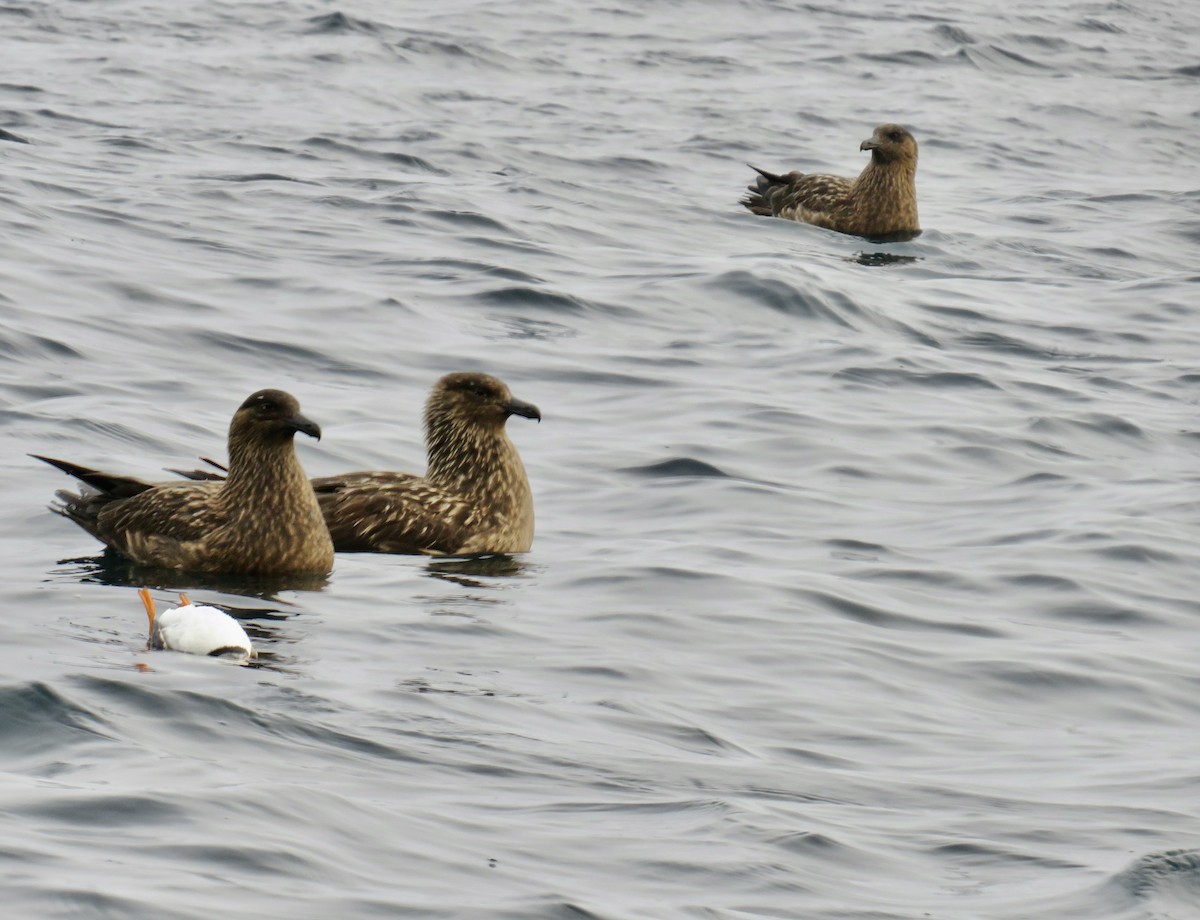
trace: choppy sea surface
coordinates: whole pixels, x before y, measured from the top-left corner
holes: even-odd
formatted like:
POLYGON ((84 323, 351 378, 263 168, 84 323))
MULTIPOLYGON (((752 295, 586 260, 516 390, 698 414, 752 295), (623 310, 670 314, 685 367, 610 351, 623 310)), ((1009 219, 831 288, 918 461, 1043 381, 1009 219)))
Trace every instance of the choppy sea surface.
POLYGON ((568 2, 9 2, 0 8, 0 396, 5 489, 0 537, 0 881, 5 916, 27 918, 733 918, 1183 920, 1200 916, 1200 359, 1199 7, 1192 2, 652 2, 591 5, 568 2), (438 375, 471 368, 494 373, 543 411, 543 424, 510 420, 536 495, 538 534, 531 554, 460 561, 344 554, 324 585, 246 584, 147 575, 102 556, 97 542, 44 507, 66 480, 27 451, 148 477, 222 452, 231 411, 260 386, 291 390, 325 435, 297 448, 309 472, 423 468, 420 407, 438 375), (746 212, 736 203, 755 166, 857 174, 860 142, 882 121, 903 122, 920 141, 920 238, 887 246, 746 212), (140 585, 167 602, 178 586, 241 617, 262 652, 256 667, 146 649, 140 585))

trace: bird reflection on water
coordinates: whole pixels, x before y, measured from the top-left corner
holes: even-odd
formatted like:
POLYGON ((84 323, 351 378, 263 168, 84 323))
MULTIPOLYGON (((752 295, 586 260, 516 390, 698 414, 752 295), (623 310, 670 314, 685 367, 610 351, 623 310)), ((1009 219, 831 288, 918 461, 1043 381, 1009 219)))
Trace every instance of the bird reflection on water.
POLYGON ((512 555, 504 554, 484 554, 475 556, 452 558, 444 558, 430 561, 427 570, 429 577, 456 583, 464 587, 473 588, 496 587, 478 579, 484 578, 528 576, 538 568, 534 564, 512 555))
POLYGON ((846 261, 853 262, 869 267, 884 267, 907 264, 922 261, 924 257, 897 254, 877 251, 878 252, 859 252, 847 258, 846 261))
POLYGON ((54 575, 77 577, 80 583, 125 587, 146 587, 169 590, 206 590, 261 599, 273 603, 288 604, 278 596, 286 591, 322 591, 329 583, 328 577, 321 575, 255 576, 200 573, 136 564, 112 549, 106 549, 101 555, 61 559, 57 564, 68 568, 52 571, 54 575))

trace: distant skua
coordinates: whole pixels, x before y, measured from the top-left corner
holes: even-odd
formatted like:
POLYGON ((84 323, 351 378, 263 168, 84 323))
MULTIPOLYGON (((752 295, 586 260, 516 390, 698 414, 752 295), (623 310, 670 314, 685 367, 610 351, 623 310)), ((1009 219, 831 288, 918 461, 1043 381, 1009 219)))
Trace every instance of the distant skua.
POLYGON ((779 175, 751 166, 760 174, 741 203, 755 214, 790 219, 874 240, 897 241, 912 239, 920 233, 915 184, 918 150, 916 141, 908 130, 896 123, 877 126, 871 138, 862 142, 859 149, 871 151, 871 159, 857 178, 852 179, 822 174, 807 174, 795 171, 779 175))

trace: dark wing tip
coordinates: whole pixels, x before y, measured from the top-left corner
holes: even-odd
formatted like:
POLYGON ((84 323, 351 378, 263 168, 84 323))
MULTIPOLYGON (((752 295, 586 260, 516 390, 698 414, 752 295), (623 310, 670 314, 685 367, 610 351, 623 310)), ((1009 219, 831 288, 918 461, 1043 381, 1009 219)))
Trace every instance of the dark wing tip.
POLYGON ((73 477, 82 479, 84 474, 95 472, 87 468, 67 461, 46 456, 29 453, 28 456, 38 459, 48 464, 73 477))

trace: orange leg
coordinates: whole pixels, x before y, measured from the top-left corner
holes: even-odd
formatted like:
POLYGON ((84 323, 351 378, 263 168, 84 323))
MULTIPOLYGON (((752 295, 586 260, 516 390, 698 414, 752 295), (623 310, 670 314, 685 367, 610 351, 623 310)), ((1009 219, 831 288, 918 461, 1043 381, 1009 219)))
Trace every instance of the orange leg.
POLYGON ((156 612, 155 609, 155 603, 148 589, 144 588, 139 590, 139 594, 144 604, 149 621, 150 634, 153 635, 154 624, 156 612))

